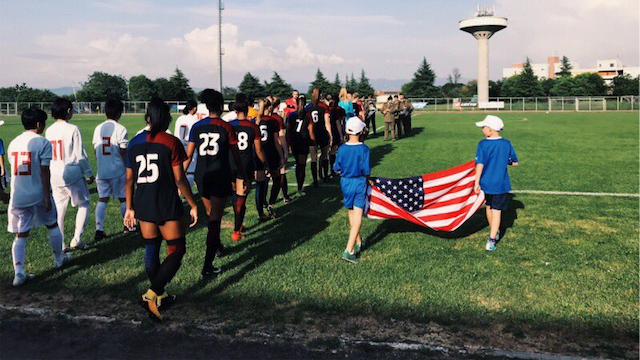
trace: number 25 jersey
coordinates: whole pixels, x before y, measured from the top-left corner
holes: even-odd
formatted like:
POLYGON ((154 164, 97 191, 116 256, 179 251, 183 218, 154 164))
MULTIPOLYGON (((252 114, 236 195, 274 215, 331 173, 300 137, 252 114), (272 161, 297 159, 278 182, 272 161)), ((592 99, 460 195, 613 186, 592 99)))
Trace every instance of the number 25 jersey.
POLYGON ((189 142, 195 143, 195 152, 197 155, 197 163, 195 173, 195 181, 200 185, 204 185, 203 182, 210 182, 214 181, 213 177, 223 176, 228 177, 230 183, 231 174, 229 160, 229 147, 238 143, 235 131, 231 125, 219 118, 209 118, 201 120, 192 126, 189 138, 189 142))
POLYGON ((180 219, 183 214, 183 209, 175 182, 173 167, 182 164, 186 159, 185 151, 179 139, 164 132, 159 133, 152 137, 151 132, 145 131, 135 136, 129 143, 125 164, 127 168, 132 169, 136 186, 134 202, 134 208, 137 220, 159 223, 180 219))

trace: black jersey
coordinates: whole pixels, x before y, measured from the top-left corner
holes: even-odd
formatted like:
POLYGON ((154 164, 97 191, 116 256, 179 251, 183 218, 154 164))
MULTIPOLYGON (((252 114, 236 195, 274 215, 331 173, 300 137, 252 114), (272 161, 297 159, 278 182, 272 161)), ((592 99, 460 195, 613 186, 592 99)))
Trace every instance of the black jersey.
POLYGON ((341 144, 343 139, 338 135, 340 135, 339 128, 343 130, 343 119, 345 118, 346 114, 345 110, 341 106, 336 106, 331 109, 330 115, 330 119, 333 136, 333 145, 337 145, 341 144))
POLYGON ((292 151, 296 154, 302 154, 310 152, 308 148, 311 140, 309 130, 309 126, 311 119, 308 113, 301 119, 300 119, 297 111, 293 111, 287 118, 287 134, 292 151))
MULTIPOLYGON (((254 142, 256 138, 260 136, 260 131, 257 125, 253 122, 249 120, 244 119, 242 120, 234 120, 228 123, 232 125, 235 131, 237 139, 237 144, 242 161, 248 176, 252 176, 255 167, 254 164, 254 159, 256 152, 254 142)), ((237 170, 232 158, 230 158, 230 163, 232 171, 237 174, 237 170)))
POLYGON ((136 186, 134 202, 135 217, 139 220, 157 223, 180 219, 183 215, 183 209, 175 182, 173 167, 182 164, 187 158, 182 144, 178 138, 164 132, 159 133, 152 137, 147 130, 132 139, 129 143, 125 160, 125 166, 133 171, 136 186))
POLYGON ((280 128, 277 120, 270 116, 262 116, 258 126, 260 130, 260 139, 265 153, 276 151, 276 143, 277 139, 274 134, 278 134, 280 128))

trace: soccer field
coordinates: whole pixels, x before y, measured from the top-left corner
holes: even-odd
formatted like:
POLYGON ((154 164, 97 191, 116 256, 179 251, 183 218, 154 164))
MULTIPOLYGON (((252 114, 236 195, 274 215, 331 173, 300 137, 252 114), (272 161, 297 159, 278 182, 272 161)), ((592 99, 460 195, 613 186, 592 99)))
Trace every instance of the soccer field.
MULTIPOLYGON (((225 271, 216 278, 204 281, 200 275, 205 246, 206 226, 199 227, 187 234, 187 252, 181 269, 167 290, 180 296, 180 302, 165 314, 166 321, 196 324, 225 323, 222 334, 242 334, 251 324, 289 331, 290 327, 313 328, 324 315, 333 319, 316 331, 329 333, 346 318, 399 319, 416 324, 436 323, 447 327, 499 329, 526 337, 550 331, 565 337, 615 339, 634 348, 637 344, 638 296, 638 197, 532 194, 517 190, 639 194, 638 113, 502 113, 506 128, 501 134, 515 145, 521 165, 510 170, 514 193, 503 221, 506 230, 496 252, 483 251, 488 231, 483 209, 456 233, 437 233, 403 221, 364 220, 362 234, 369 244, 357 265, 339 260, 348 234, 348 221, 337 182, 307 191, 307 196, 276 207, 278 218, 259 225, 252 195, 247 207, 246 238, 236 244, 230 241, 233 210, 228 206, 222 236, 229 255, 215 261, 225 271)), ((0 302, 14 304, 24 301, 60 311, 148 321, 136 302, 149 285, 143 267, 143 242, 135 235, 115 235, 83 252, 75 252, 72 264, 60 271, 52 271, 52 256, 43 228, 33 232, 27 247, 27 271, 38 276, 19 290, 12 287, 11 234, 0 231, 0 302)), ((444 169, 472 160, 483 133, 473 125, 485 114, 433 113, 414 116, 414 136, 391 143, 376 135, 365 142, 371 148, 372 176, 405 177, 444 169)), ((78 116, 70 120, 79 126, 90 154, 93 129, 104 118, 100 116, 78 116)), ((105 230, 113 235, 123 228, 116 203, 110 201, 105 230)), ((17 118, 5 118, 0 134, 6 146, 22 129, 17 118)), ((84 239, 93 241, 96 192, 91 184, 92 205, 84 239)), ((145 124, 141 115, 121 119, 131 136, 145 124)), ((69 210, 66 222, 67 239, 73 234, 75 210, 69 210)), ((354 336, 365 332, 366 323, 346 329, 354 336)), ((6 230, 6 205, 0 205, 0 225, 6 230)), ((411 338, 410 334, 398 333, 396 339, 411 338)), ((288 184, 294 184, 294 173, 290 171, 288 184)), ((95 172, 95 155, 89 155, 95 172)))

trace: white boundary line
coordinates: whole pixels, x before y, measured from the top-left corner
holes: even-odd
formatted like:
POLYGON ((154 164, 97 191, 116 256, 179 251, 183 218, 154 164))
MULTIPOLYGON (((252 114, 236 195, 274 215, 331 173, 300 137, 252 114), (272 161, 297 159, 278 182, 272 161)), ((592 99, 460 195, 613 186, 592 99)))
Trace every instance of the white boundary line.
MULTIPOLYGON (((548 195, 577 196, 607 197, 621 197, 636 198, 640 198, 640 194, 628 193, 615 193, 593 192, 581 192, 559 191, 528 190, 512 190, 511 193, 518 194, 525 194, 548 195)), ((339 188, 340 186, 337 184, 324 184, 320 183, 320 188, 325 187, 339 188)), ((297 187, 297 184, 288 184, 289 187, 297 187)), ((311 184, 304 184, 305 188, 313 185, 311 184)))

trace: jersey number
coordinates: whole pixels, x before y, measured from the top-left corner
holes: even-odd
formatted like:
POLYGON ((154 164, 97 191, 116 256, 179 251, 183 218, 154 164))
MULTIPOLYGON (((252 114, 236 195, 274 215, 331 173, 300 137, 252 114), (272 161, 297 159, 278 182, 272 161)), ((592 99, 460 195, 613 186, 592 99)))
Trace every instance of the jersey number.
POLYGON ((249 137, 247 133, 245 132, 239 132, 238 135, 238 149, 241 151, 243 151, 247 149, 249 145, 249 137))
POLYGON ((185 125, 181 125, 180 128, 180 135, 183 140, 188 140, 188 135, 189 135, 187 130, 187 126, 185 125))
POLYGON ((63 144, 62 140, 53 140, 51 142, 53 150, 53 160, 64 160, 63 145, 63 144))
POLYGON ((318 112, 319 111, 312 111, 311 113, 313 122, 316 123, 317 123, 319 119, 318 112))
POLYGON ((216 133, 200 133, 199 138, 203 140, 199 148, 199 154, 202 156, 208 155, 209 156, 214 156, 218 154, 219 148, 218 141, 220 138, 220 134, 216 133))
POLYGON ((268 129, 267 125, 260 125, 261 137, 261 141, 265 142, 266 141, 268 140, 268 129))
POLYGON ((14 175, 31 175, 31 152, 13 152, 12 155, 14 159, 14 175), (19 171, 18 167, 23 165, 26 166, 26 171, 19 171))
POLYGON ((111 155, 110 147, 111 145, 111 141, 110 137, 103 137, 102 140, 102 155, 111 155))
POLYGON ((139 165, 137 183, 140 184, 146 184, 153 183, 158 180, 159 174, 159 169, 157 164, 152 161, 157 161, 160 155, 152 153, 153 154, 141 155, 136 156, 136 161, 139 165), (145 176, 141 175, 146 171, 150 173, 145 176))
POLYGON ((296 132, 300 133, 302 128, 302 126, 304 122, 304 120, 302 119, 296 119, 297 126, 296 127, 296 132))

